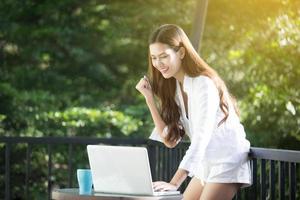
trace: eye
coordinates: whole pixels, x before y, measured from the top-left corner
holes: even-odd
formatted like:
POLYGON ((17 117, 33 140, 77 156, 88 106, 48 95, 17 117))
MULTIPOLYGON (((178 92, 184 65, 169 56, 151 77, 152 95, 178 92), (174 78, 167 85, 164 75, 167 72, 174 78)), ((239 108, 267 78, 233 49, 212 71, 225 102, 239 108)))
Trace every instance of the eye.
POLYGON ((159 58, 163 59, 169 57, 167 56, 169 55, 164 55, 159 58))

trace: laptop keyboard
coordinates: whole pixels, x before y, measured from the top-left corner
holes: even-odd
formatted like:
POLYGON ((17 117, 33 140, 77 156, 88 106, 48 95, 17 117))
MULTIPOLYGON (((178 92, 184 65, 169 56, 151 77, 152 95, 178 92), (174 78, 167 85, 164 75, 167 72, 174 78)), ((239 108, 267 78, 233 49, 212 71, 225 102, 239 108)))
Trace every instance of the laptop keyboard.
POLYGON ((158 196, 171 195, 176 195, 180 194, 180 191, 154 191, 154 196, 158 196))

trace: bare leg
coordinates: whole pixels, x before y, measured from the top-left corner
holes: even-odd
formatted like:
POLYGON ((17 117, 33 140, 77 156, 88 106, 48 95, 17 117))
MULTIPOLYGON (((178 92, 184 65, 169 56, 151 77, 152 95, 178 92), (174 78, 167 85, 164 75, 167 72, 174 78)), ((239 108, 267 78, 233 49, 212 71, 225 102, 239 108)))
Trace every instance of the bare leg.
POLYGON ((237 192, 238 190, 241 186, 241 184, 237 183, 206 183, 201 195, 200 200, 232 200, 232 199, 237 192))
POLYGON ((200 180, 196 178, 194 176, 185 190, 183 195, 183 199, 186 200, 198 200, 200 198, 202 191, 204 187, 203 181, 202 183, 201 180, 200 180))

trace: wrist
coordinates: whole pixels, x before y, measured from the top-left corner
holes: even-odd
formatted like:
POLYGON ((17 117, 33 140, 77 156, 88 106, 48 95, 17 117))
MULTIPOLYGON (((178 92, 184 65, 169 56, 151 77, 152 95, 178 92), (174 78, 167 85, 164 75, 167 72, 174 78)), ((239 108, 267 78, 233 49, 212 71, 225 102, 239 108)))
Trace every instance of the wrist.
POLYGON ((179 182, 175 180, 171 180, 170 183, 171 184, 175 186, 177 190, 180 186, 180 183, 177 183, 179 182))
POLYGON ((172 179, 171 178, 170 184, 174 185, 174 186, 178 189, 186 178, 188 174, 188 171, 179 168, 172 179))
POLYGON ((149 104, 154 104, 154 100, 153 96, 149 97, 145 97, 146 102, 149 106, 149 104))
POLYGON ((177 190, 180 186, 181 185, 175 182, 171 181, 169 183, 176 187, 177 190))

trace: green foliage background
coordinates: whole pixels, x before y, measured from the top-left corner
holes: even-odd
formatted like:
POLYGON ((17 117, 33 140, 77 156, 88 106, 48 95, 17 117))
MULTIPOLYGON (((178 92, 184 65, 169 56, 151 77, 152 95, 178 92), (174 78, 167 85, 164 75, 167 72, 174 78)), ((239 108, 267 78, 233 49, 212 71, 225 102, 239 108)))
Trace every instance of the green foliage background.
POLYGON ((240 105, 242 122, 245 126, 248 137, 254 146, 281 148, 299 149, 300 133, 300 89, 299 91, 300 82, 300 1, 294 1, 270 0, 236 1, 229 3, 226 1, 219 0, 217 1, 210 1, 206 26, 202 49, 202 54, 212 66, 216 68, 228 84, 232 92, 237 98, 240 105))
POLYGON ((0 84, 1 98, 0 102, 1 124, 0 134, 10 136, 50 136, 86 135, 102 137, 122 136, 145 137, 153 126, 142 98, 138 96, 135 86, 136 82, 147 70, 147 38, 152 28, 162 23, 178 23, 186 27, 191 27, 189 10, 195 2, 189 1, 184 3, 152 1, 69 1, 28 1, 24 2, 7 0, 1 2, 0 7, 1 30, 0 34, 1 48, 1 72, 0 84), (182 18, 174 18, 177 12, 182 13, 182 18), (165 12, 166 7, 170 8, 165 12))
MULTIPOLYGON (((181 26, 187 33, 191 33, 196 0, 178 1, 174 0, 164 1, 119 0, 109 1, 85 0, 45 0, 41 1, 31 0, 26 1, 2 0, 0 4, 0 136, 72 136, 111 137, 147 137, 153 126, 148 110, 143 99, 135 89, 136 82, 147 72, 147 39, 152 29, 163 23, 175 23, 181 26)), ((205 29, 200 54, 223 77, 231 91, 238 100, 242 119, 247 135, 253 146, 293 149, 299 149, 300 139, 300 31, 300 2, 296 0, 210 0, 207 15, 205 29)), ((46 183, 33 181, 32 193, 37 197, 44 192, 40 187, 46 183)), ((33 170, 39 168, 45 152, 42 150, 35 153, 37 160, 33 162, 33 170)), ((53 158, 59 162, 64 159, 59 155, 53 158)), ((57 164, 56 169, 64 169, 64 165, 57 164)), ((16 151, 21 153, 25 147, 20 147, 16 151)), ((15 172, 21 171, 16 164, 15 172)), ((2 184, 5 176, 0 176, 2 184)), ((13 163, 19 158, 12 158, 13 163)), ((16 187, 16 191, 23 189, 16 187)))

